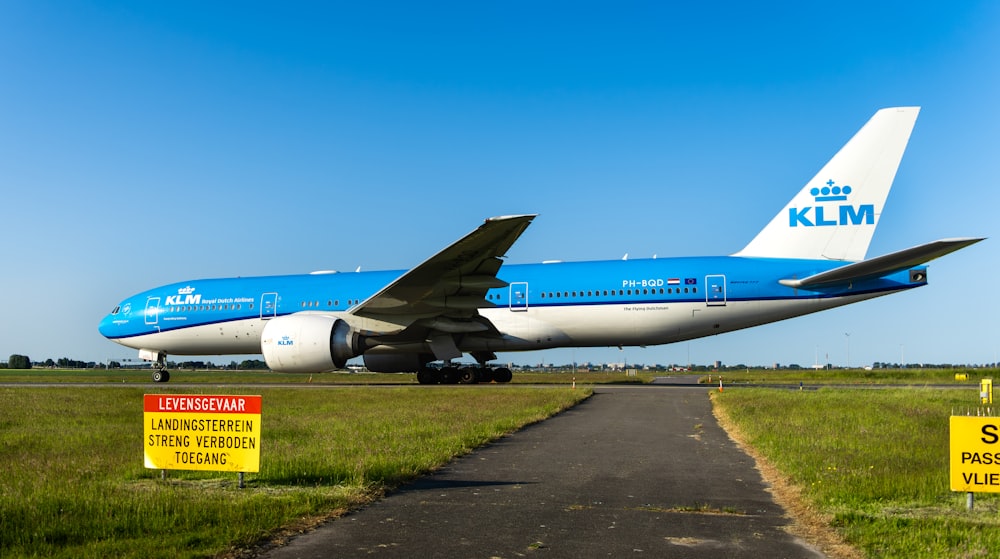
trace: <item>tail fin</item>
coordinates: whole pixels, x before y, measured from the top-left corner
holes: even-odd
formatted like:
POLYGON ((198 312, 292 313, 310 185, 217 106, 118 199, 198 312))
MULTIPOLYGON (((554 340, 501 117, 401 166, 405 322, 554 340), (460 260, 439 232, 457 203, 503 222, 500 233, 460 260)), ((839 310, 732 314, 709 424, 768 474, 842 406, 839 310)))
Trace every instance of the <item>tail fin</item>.
POLYGON ((734 256, 816 259, 859 261, 864 259, 919 111, 919 106, 880 109, 757 236, 734 256))

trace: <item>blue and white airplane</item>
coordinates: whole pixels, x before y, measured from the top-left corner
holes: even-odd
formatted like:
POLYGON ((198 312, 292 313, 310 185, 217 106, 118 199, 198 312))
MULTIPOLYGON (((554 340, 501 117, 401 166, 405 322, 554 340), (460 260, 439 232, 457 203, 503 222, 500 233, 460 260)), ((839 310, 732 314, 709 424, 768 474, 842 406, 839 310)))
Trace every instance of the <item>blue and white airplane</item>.
POLYGON ((518 265, 502 263, 506 252, 532 221, 534 214, 488 218, 483 225, 410 270, 193 280, 159 287, 128 297, 100 322, 99 331, 110 340, 138 350, 140 358, 153 362, 155 382, 167 381, 166 355, 262 354, 271 370, 285 372, 321 372, 343 368, 348 360, 361 355, 368 370, 379 372, 416 372, 419 383, 509 382, 511 370, 487 366, 499 353, 564 347, 639 346, 673 343, 769 323, 927 285, 927 262, 977 242, 982 238, 958 238, 939 240, 866 260, 866 253, 920 108, 914 107, 880 109, 862 128, 743 249, 730 256, 543 263, 518 265), (456 369, 451 362, 469 353, 481 366, 456 369))

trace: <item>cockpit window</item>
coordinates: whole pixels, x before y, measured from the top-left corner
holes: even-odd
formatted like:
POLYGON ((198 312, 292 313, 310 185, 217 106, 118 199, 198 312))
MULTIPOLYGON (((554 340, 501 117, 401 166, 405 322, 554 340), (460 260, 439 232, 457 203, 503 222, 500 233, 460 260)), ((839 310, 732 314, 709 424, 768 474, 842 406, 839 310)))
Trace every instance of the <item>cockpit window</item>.
POLYGON ((120 305, 119 305, 115 307, 111 313, 113 315, 115 315, 119 313, 120 309, 120 305))

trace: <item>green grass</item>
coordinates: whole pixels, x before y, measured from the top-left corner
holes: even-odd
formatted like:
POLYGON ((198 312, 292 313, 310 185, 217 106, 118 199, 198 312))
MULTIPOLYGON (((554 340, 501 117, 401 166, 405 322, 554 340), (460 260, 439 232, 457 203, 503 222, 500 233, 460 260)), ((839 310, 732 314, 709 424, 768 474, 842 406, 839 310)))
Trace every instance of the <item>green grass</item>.
POLYGON ((1000 500, 996 494, 977 494, 975 510, 967 512, 965 494, 949 492, 948 419, 953 410, 958 413, 977 406, 977 390, 909 389, 855 390, 825 388, 814 392, 747 388, 716 393, 714 400, 738 426, 749 443, 762 454, 796 486, 811 505, 829 517, 834 527, 852 544, 874 558, 997 557, 1000 553, 1000 500))
MULTIPOLYGON (((721 373, 725 383, 779 384, 796 384, 800 382, 816 385, 841 384, 858 385, 869 384, 874 385, 901 384, 905 385, 950 384, 957 386, 970 386, 978 389, 979 379, 997 377, 1000 373, 997 369, 935 368, 913 368, 911 369, 876 369, 872 370, 856 369, 810 370, 805 369, 795 370, 751 369, 747 371, 725 371, 721 373), (961 381, 955 380, 956 373, 965 373, 969 380, 961 381)), ((710 381, 707 375, 700 378, 701 383, 718 383, 719 373, 713 373, 710 381)))
POLYGON ((0 388, 0 551, 1 557, 206 557, 242 550, 281 532, 368 502, 390 488, 441 465, 451 458, 574 404, 589 391, 555 387, 543 389, 511 386, 342 388, 308 390, 275 388, 212 390, 216 393, 251 393, 263 395, 261 472, 246 475, 248 488, 239 490, 233 473, 170 471, 163 482, 158 471, 143 468, 142 393, 147 392, 194 392, 159 387, 74 390, 73 388, 0 388))

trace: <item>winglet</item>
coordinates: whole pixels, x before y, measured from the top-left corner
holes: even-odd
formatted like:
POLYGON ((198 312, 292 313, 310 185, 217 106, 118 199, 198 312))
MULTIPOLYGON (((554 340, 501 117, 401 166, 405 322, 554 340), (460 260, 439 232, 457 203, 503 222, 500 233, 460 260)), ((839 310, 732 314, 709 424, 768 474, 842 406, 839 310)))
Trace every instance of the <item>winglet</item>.
POLYGON ((864 259, 919 111, 919 106, 880 109, 801 190, 737 256, 860 261, 864 259))

